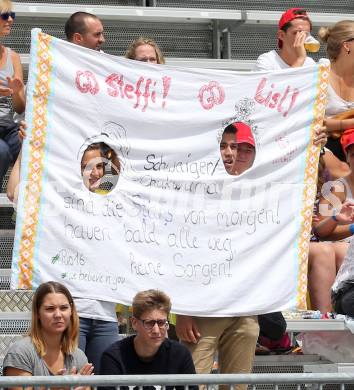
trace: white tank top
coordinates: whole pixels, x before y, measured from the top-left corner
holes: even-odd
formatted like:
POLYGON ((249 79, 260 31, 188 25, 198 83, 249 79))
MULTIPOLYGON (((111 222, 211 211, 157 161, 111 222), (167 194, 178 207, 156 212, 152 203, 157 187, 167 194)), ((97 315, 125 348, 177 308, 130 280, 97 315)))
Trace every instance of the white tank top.
POLYGON ((328 84, 328 103, 325 112, 326 116, 332 116, 337 114, 354 108, 354 100, 353 102, 347 101, 341 98, 335 91, 331 85, 332 84, 328 84))

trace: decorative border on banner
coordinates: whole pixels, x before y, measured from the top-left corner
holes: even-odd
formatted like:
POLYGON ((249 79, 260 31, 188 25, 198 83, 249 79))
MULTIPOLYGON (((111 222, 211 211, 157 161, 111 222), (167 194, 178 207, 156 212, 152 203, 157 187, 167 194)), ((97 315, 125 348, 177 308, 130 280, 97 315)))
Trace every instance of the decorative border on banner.
POLYGON ((52 57, 50 53, 50 45, 52 37, 46 34, 38 32, 37 55, 37 72, 38 72, 33 95, 33 109, 32 128, 29 151, 27 183, 24 198, 24 213, 18 261, 19 274, 18 281, 18 288, 23 289, 32 289, 33 267, 35 243, 37 233, 42 185, 44 154, 44 147, 46 138, 47 120, 47 107, 50 90, 50 86, 52 66, 52 57))
MULTIPOLYGON (((320 146, 315 146, 311 143, 307 149, 304 179, 303 206, 301 212, 301 224, 299 238, 298 253, 299 267, 297 293, 297 309, 307 309, 307 304, 306 300, 307 296, 308 260, 310 236, 311 232, 314 202, 317 191, 317 175, 319 159, 319 152, 320 146)), ((313 109, 314 120, 311 125, 311 140, 313 138, 315 131, 322 127, 323 117, 327 101, 327 91, 329 75, 329 66, 320 65, 318 72, 317 94, 313 109)))

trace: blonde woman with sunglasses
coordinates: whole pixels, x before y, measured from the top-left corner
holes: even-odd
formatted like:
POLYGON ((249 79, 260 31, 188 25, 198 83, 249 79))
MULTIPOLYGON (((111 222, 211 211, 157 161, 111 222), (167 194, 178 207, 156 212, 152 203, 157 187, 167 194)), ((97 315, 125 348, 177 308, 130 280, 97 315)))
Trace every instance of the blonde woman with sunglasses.
MULTIPOLYGON (((14 122, 13 115, 13 111, 19 114, 23 113, 25 108, 25 102, 23 78, 23 73, 19 55, 14 51, 0 43, 0 188, 4 176, 8 168, 16 159, 20 150, 21 144, 18 133, 18 124, 14 122)), ((15 19, 15 12, 12 11, 12 4, 10 0, 0 0, 0 37, 2 38, 9 35, 15 19)))

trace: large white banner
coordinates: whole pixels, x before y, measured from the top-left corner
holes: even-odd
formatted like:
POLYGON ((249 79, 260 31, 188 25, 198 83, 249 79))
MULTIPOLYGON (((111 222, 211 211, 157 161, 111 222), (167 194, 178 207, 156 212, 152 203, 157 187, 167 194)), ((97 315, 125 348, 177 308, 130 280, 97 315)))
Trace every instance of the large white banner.
POLYGON ((34 288, 41 282, 53 279, 63 281, 76 296, 129 304, 137 291, 152 288, 161 289, 171 296, 175 312, 195 315, 226 316, 260 313, 305 306, 308 243, 316 179, 318 148, 312 145, 311 137, 322 121, 327 85, 328 69, 317 66, 270 73, 244 73, 177 68, 131 61, 79 47, 34 30, 32 38, 30 73, 26 117, 29 127, 23 150, 20 194, 13 261, 12 288, 34 288), (255 142, 256 156, 252 167, 236 177, 227 173, 220 155, 220 142, 225 128, 236 121, 251 127, 255 142))

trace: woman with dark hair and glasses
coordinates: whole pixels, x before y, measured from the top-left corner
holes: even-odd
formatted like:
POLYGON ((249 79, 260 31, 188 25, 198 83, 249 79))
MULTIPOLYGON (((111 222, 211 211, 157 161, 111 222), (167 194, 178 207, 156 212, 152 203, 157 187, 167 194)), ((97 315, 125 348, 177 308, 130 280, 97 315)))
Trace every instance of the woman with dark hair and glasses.
POLYGON ((34 295, 32 303, 32 320, 29 335, 11 345, 3 361, 4 376, 44 376, 70 374, 91 375, 93 371, 93 366, 87 362, 85 354, 78 348, 79 320, 71 294, 65 286, 57 282, 50 281, 40 285, 34 295))
MULTIPOLYGON (((346 119, 345 111, 354 110, 354 20, 342 20, 330 27, 323 27, 319 30, 318 35, 322 41, 326 43, 327 47, 327 55, 330 61, 331 66, 328 89, 328 102, 326 110, 326 126, 329 132, 341 132, 347 129, 354 128, 354 113, 346 119)), ((347 161, 340 145, 339 141, 330 139, 327 146, 343 161, 347 161)))
MULTIPOLYGON (((1 187, 3 178, 8 168, 16 159, 19 153, 21 146, 21 142, 18 133, 19 128, 18 124, 14 122, 12 109, 19 114, 23 114, 25 107, 25 102, 23 78, 23 73, 19 55, 11 49, 0 44, 0 189, 1 187)), ((0 38, 8 36, 15 18, 15 14, 12 10, 12 4, 10 0, 0 0, 0 38)))
MULTIPOLYGON (((195 370, 192 358, 190 353, 186 347, 178 342, 167 338, 167 331, 169 327, 168 318, 170 312, 171 306, 170 298, 164 293, 158 290, 148 290, 137 293, 133 300, 132 309, 132 326, 136 334, 121 340, 111 345, 102 355, 100 368, 100 374, 107 375, 133 375, 164 374, 194 374, 195 370)), ((182 390, 185 386, 170 386, 182 390)))

